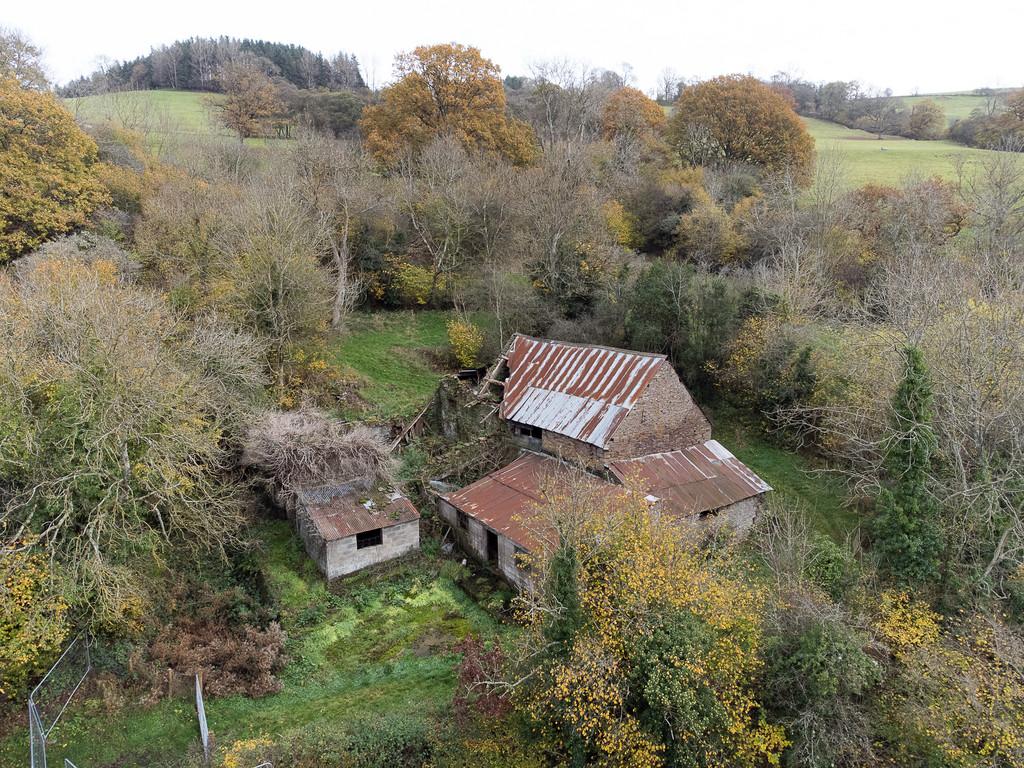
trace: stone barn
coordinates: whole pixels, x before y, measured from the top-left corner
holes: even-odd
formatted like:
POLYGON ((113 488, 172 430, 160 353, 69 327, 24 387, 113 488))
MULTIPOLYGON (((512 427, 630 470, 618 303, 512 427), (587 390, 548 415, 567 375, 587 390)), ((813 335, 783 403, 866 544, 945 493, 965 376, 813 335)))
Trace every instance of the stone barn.
POLYGON ((710 424, 663 355, 533 338, 517 334, 487 375, 477 396, 497 401, 496 416, 506 422, 524 453, 509 465, 439 499, 439 512, 467 553, 492 566, 520 589, 529 585, 529 576, 516 556, 533 551, 543 530, 536 512, 550 477, 574 467, 599 490, 631 485, 646 493, 653 512, 712 528, 727 525, 742 535, 751 527, 769 486, 710 435, 710 424))
MULTIPOLYGON (((513 585, 522 588, 529 584, 529 573, 519 555, 535 551, 541 540, 553 534, 535 514, 543 499, 545 486, 557 481, 559 474, 564 474, 568 468, 560 461, 538 453, 526 451, 512 463, 459 490, 444 495, 439 501, 439 514, 450 526, 463 550, 480 561, 491 565, 513 585)), ((592 475, 586 474, 596 488, 606 487, 611 490, 611 485, 592 475)))
POLYGON ((366 493, 364 484, 348 483, 305 488, 296 494, 295 525, 307 551, 327 579, 332 579, 399 556, 419 548, 419 513, 408 498, 395 491, 366 493))
POLYGON ((487 392, 499 397, 498 416, 507 422, 522 446, 571 460, 589 468, 602 468, 614 459, 633 457, 700 443, 711 438, 711 426, 664 356, 607 347, 538 339, 516 334, 483 383, 487 392))

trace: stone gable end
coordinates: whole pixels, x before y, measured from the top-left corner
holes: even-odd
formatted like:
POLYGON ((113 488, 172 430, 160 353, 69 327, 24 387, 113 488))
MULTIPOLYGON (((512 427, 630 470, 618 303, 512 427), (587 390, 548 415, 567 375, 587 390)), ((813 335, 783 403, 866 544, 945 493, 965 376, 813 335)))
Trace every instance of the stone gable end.
POLYGON ((702 443, 711 438, 711 426, 671 366, 666 363, 660 369, 632 409, 624 418, 609 441, 605 454, 606 459, 635 457, 702 443))

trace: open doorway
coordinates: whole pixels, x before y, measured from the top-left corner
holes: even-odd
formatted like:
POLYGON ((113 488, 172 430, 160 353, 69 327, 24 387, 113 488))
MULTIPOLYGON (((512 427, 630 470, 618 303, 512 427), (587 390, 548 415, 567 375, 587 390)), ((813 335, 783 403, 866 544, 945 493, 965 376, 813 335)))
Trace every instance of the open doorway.
POLYGON ((487 560, 496 566, 498 562, 498 538, 495 532, 487 530, 487 560))

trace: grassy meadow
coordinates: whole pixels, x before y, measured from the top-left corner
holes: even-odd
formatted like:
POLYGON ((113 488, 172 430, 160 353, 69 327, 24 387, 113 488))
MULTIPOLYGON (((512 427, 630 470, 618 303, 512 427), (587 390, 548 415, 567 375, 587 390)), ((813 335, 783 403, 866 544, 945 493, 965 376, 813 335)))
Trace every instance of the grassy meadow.
POLYGON ((983 158, 990 151, 963 146, 949 141, 921 141, 891 136, 879 137, 868 132, 813 118, 803 118, 815 142, 819 156, 825 153, 836 153, 840 158, 846 182, 851 188, 869 184, 899 185, 902 180, 912 176, 938 176, 949 180, 956 179, 955 157, 973 160, 983 158))
POLYGON ((985 109, 987 97, 968 92, 952 92, 946 93, 896 97, 903 101, 908 107, 912 107, 917 103, 927 100, 935 101, 945 111, 948 122, 952 123, 954 120, 968 118, 975 109, 985 109))
MULTIPOLYGON (((981 157, 985 151, 966 147, 947 141, 917 141, 895 137, 879 140, 873 134, 812 118, 803 118, 820 152, 835 152, 841 155, 848 185, 855 186, 871 183, 894 185, 911 175, 938 176, 949 179, 955 178, 953 157, 981 157)), ((148 133, 155 144, 170 140, 187 140, 204 136, 231 137, 230 133, 216 124, 211 108, 221 95, 182 91, 155 90, 117 93, 65 100, 68 107, 82 122, 109 122, 148 133)), ((984 97, 967 94, 941 94, 933 96, 903 97, 908 104, 932 97, 946 108, 948 117, 967 117, 974 108, 984 104, 984 97)), ((250 143, 266 143, 265 139, 249 139, 250 143)))
POLYGON ((76 98, 66 99, 65 103, 69 110, 82 122, 109 122, 132 129, 151 131, 155 133, 194 136, 231 135, 227 130, 218 126, 211 111, 212 106, 223 97, 219 94, 200 93, 187 91, 152 90, 121 92, 76 98))

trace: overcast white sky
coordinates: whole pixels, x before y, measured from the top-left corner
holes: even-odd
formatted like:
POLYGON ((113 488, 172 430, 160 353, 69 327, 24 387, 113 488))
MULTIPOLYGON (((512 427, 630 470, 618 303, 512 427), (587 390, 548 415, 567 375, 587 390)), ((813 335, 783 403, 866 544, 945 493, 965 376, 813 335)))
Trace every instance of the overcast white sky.
POLYGON ((557 2, 553 0, 439 0, 362 2, 290 0, 231 2, 216 0, 171 0, 167 3, 124 0, 9 0, 0 14, 0 25, 18 27, 43 48, 50 73, 60 83, 93 70, 98 58, 131 59, 154 46, 193 36, 250 37, 304 45, 327 54, 342 50, 358 55, 367 79, 381 85, 390 78, 393 54, 423 44, 451 41, 475 45, 507 74, 525 74, 531 62, 552 58, 569 58, 617 71, 630 64, 638 87, 650 92, 666 66, 691 79, 740 72, 766 77, 782 69, 812 80, 855 79, 869 86, 890 87, 899 94, 1024 85, 1024 50, 1020 44, 1024 20, 1024 0, 820 0, 811 3, 794 0, 639 0, 557 2))

